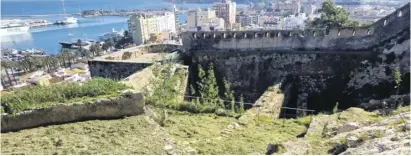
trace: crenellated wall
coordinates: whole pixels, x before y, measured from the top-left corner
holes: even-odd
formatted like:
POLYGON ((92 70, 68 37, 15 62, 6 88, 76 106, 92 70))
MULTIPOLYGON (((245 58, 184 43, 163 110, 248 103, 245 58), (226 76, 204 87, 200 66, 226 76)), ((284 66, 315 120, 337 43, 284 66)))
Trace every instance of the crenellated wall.
POLYGON ((410 4, 407 4, 389 15, 381 19, 368 27, 329 29, 316 29, 296 30, 266 30, 244 31, 220 31, 198 32, 191 31, 182 33, 183 47, 186 52, 192 52, 216 50, 220 52, 229 52, 248 51, 252 50, 259 51, 267 51, 290 50, 306 51, 315 50, 340 52, 355 51, 370 51, 380 43, 388 40, 404 30, 409 29, 410 17, 410 4))
POLYGON ((341 109, 356 106, 365 101, 385 98, 393 94, 406 94, 410 92, 409 84, 410 29, 410 3, 399 9, 368 27, 332 29, 328 30, 324 29, 297 31, 268 30, 254 31, 237 31, 187 32, 182 33, 183 45, 183 52, 192 58, 192 75, 196 75, 196 65, 206 67, 213 62, 218 83, 222 84, 224 79, 228 81, 238 98, 243 93, 246 102, 254 102, 266 91, 268 86, 275 85, 281 80, 285 80, 284 84, 292 88, 287 93, 290 100, 285 105, 291 107, 308 108, 318 111, 331 110, 338 101, 341 109), (401 71, 403 81, 399 90, 394 88, 395 71, 398 66, 401 71))

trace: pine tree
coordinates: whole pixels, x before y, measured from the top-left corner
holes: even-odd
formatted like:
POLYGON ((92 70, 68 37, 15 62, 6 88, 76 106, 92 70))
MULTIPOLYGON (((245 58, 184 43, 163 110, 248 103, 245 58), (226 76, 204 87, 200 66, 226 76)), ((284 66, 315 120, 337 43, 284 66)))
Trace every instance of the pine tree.
POLYGON ((206 81, 206 85, 208 90, 207 91, 207 97, 209 100, 210 104, 216 105, 216 100, 219 98, 218 93, 219 90, 217 85, 216 78, 214 72, 214 67, 212 63, 210 63, 207 74, 208 74, 206 81))
POLYGON ((224 100, 223 99, 219 99, 219 106, 217 107, 221 108, 225 108, 224 100))
POLYGON ((235 101, 233 93, 232 95, 231 98, 232 96, 231 105, 231 110, 234 114, 235 112, 235 101))
POLYGON ((199 90, 199 94, 201 98, 205 98, 206 94, 205 96, 206 90, 209 90, 205 87, 207 87, 205 84, 206 74, 205 72, 201 66, 200 64, 198 67, 199 74, 198 72, 199 81, 197 81, 198 88, 199 90))
POLYGON ((242 94, 241 95, 240 100, 240 104, 239 113, 241 113, 241 114, 245 112, 244 107, 244 98, 242 94))
POLYGON ((339 103, 337 101, 336 104, 333 109, 333 114, 337 113, 338 109, 338 107, 339 103))
POLYGON ((395 87, 397 90, 396 94, 398 95, 399 91, 399 88, 402 81, 401 76, 402 75, 400 70, 399 67, 396 67, 395 72, 395 80, 396 86, 395 87))

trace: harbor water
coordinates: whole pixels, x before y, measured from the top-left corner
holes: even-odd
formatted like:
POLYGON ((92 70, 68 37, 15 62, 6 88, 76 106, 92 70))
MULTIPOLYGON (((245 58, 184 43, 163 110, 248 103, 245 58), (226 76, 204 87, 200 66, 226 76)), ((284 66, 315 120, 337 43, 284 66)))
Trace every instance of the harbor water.
MULTIPOLYGON (((118 30, 122 29, 127 30, 127 23, 128 17, 112 16, 101 16, 84 18, 74 16, 79 19, 77 24, 67 25, 64 26, 52 25, 44 27, 30 28, 29 33, 15 35, 1 36, 1 48, 10 48, 21 49, 32 48, 45 50, 49 54, 55 54, 59 52, 61 47, 58 42, 65 41, 76 41, 77 39, 88 40, 97 40, 99 36, 109 32, 113 29, 118 30)), ((1 11, 2 19, 44 19, 52 22, 63 19, 59 14, 63 14, 61 0, 41 0, 37 1, 31 0, 1 0, 1 11), (21 15, 48 15, 46 16, 37 16, 21 17, 21 15)), ((115 1, 111 0, 65 0, 65 5, 66 13, 77 13, 82 10, 101 9, 105 10, 128 9, 166 8, 171 8, 173 4, 158 0, 119 0, 115 1)), ((193 8, 202 7, 200 8, 212 7, 212 4, 177 4, 178 8, 193 8)), ((185 23, 186 14, 180 14, 179 19, 180 23, 185 23)))

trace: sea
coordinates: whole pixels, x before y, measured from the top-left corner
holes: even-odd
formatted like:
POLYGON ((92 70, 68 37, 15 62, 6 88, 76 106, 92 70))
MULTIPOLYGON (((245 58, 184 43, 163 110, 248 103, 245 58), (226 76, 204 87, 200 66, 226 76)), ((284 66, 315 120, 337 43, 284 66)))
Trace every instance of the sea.
MULTIPOLYGON (((64 26, 53 25, 42 27, 30 28, 29 33, 15 35, 1 36, 1 48, 30 49, 32 48, 46 51, 49 54, 55 54, 59 52, 61 48, 60 41, 75 41, 79 39, 86 40, 98 40, 99 36, 112 31, 113 29, 118 30, 127 30, 127 23, 128 17, 116 16, 102 16, 82 18, 78 16, 73 16, 78 18, 78 23, 64 26)), ((44 19, 53 22, 64 18, 59 15, 52 15, 55 14, 62 14, 63 12, 61 0, 1 0, 1 19, 44 19), (47 15, 45 16, 39 16, 21 17, 17 15, 47 15)), ((171 3, 160 0, 65 0, 64 2, 66 13, 77 13, 83 10, 101 9, 104 10, 131 9, 165 8, 171 8, 173 4, 171 3)), ((177 4, 177 8, 188 8, 193 9, 198 7, 203 8, 212 7, 212 4, 199 3, 201 4, 177 4)), ((180 23, 185 23, 187 14, 183 13, 178 16, 180 23)), ((237 5, 237 7, 246 7, 241 5, 237 5)))

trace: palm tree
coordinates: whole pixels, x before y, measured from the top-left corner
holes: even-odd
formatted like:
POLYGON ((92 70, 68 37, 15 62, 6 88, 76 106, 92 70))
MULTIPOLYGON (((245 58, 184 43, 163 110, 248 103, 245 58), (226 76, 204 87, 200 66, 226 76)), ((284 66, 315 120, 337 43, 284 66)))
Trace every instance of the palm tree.
POLYGON ((17 82, 17 79, 16 79, 14 71, 17 67, 18 66, 16 62, 12 61, 9 62, 10 66, 10 67, 12 74, 15 84, 19 84, 17 82))
POLYGON ((10 63, 11 61, 6 60, 2 60, 1 63, 2 69, 4 69, 7 77, 9 81, 10 86, 13 86, 12 81, 12 80, 8 71, 8 70, 10 67, 10 63))
POLYGON ((0 79, 1 80, 1 84, 3 87, 4 89, 6 87, 6 83, 4 82, 4 78, 7 76, 3 74, 5 73, 1 72, 0 79))

